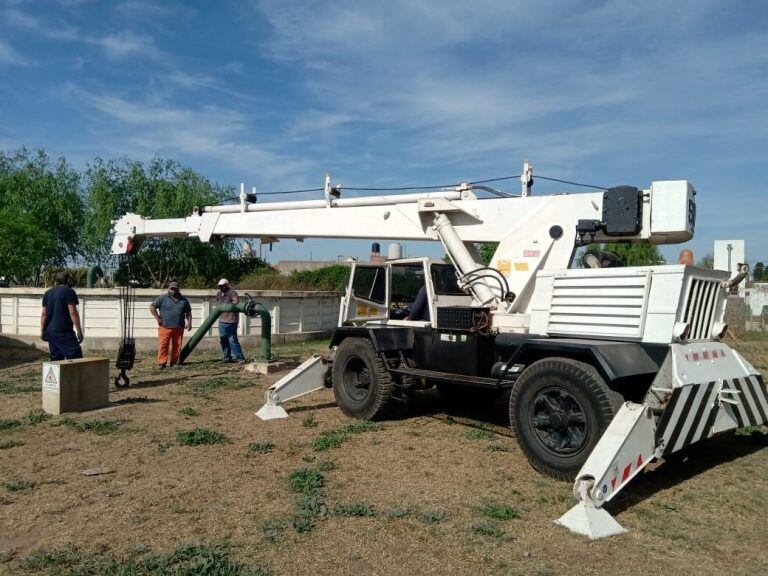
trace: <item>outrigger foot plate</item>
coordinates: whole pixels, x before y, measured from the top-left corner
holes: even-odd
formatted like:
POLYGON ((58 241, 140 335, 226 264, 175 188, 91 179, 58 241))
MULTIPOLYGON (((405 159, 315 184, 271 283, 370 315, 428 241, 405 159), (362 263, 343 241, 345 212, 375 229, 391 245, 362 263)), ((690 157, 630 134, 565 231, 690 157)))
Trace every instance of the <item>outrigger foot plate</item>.
POLYGON ((283 418, 287 418, 288 414, 282 406, 283 403, 324 387, 324 376, 326 369, 321 357, 316 356, 306 361, 281 379, 266 391, 266 403, 256 412, 256 416, 263 420, 269 420, 283 418))
POLYGON ((593 540, 620 534, 627 532, 606 510, 589 505, 583 502, 579 502, 554 523, 565 527, 574 532, 588 537, 593 540))

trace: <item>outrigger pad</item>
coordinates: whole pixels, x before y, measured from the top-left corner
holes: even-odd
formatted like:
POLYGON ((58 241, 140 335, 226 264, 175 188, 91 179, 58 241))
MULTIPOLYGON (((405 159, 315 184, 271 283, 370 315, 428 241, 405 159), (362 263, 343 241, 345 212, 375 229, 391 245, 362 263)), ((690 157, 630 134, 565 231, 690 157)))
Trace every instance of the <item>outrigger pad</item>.
POLYGON ((262 420, 269 420, 283 418, 287 418, 288 414, 285 409, 278 405, 267 402, 254 414, 262 420))
POLYGON ((572 508, 557 520, 554 522, 574 532, 588 537, 593 540, 620 534, 627 532, 606 510, 585 504, 584 502, 580 502, 572 508))

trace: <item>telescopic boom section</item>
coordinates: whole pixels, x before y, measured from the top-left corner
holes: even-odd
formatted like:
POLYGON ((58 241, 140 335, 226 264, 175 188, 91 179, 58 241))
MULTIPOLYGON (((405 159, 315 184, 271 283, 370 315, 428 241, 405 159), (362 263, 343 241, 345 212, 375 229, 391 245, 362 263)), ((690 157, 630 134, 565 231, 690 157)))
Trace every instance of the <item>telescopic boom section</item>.
MULTIPOLYGON (((490 265, 503 275, 522 305, 536 271, 565 269, 569 266, 576 246, 603 241, 649 242, 656 244, 685 242, 692 237, 695 221, 695 192, 688 181, 655 181, 647 191, 625 186, 601 192, 505 198, 479 199, 468 185, 427 193, 348 198, 327 194, 324 199, 286 202, 240 204, 204 207, 186 218, 153 220, 129 212, 114 223, 113 254, 130 253, 143 237, 195 237, 206 243, 215 237, 248 237, 271 243, 279 239, 332 238, 391 240, 430 240, 443 242, 461 277, 469 275, 482 266, 472 245, 479 242, 500 243, 490 265)), ((478 304, 487 305, 502 300, 498 282, 480 278, 469 283, 478 304)))

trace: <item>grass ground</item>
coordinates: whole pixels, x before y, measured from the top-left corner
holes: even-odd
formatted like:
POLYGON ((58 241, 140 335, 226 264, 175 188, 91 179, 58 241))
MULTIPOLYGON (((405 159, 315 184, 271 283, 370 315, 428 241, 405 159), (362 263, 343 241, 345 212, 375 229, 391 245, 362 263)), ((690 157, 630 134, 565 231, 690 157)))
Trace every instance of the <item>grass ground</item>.
MULTIPOLYGON (((530 468, 509 432, 504 399, 480 412, 451 412, 434 391, 422 394, 405 417, 373 425, 347 420, 334 405, 332 392, 326 389, 289 404, 289 419, 263 422, 254 417, 267 387, 282 375, 255 376, 234 365, 219 365, 211 354, 197 353, 182 370, 155 372, 151 357, 140 358, 128 390, 111 390, 112 406, 103 410, 47 419, 39 413, 40 356, 17 353, 0 357, 0 574, 97 575, 236 574, 689 574, 768 574, 766 499, 768 495, 768 442, 761 431, 715 439, 638 477, 609 508, 629 534, 591 543, 551 523, 572 505, 571 486, 540 475, 530 468), (85 469, 100 469, 94 476, 80 473, 85 469)), ((760 371, 768 374, 768 340, 736 344, 760 371)), ((324 342, 277 347, 281 357, 296 361, 324 348, 324 342)))

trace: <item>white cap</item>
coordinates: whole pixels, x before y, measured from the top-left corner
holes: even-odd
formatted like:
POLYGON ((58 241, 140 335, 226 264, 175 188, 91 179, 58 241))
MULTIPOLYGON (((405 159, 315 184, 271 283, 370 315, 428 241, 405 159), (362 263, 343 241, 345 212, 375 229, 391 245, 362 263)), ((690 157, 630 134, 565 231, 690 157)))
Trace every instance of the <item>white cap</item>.
POLYGON ((229 281, 227 279, 223 278, 219 280, 218 285, 219 286, 225 285, 229 284, 229 281))

